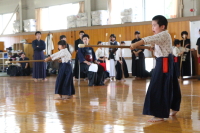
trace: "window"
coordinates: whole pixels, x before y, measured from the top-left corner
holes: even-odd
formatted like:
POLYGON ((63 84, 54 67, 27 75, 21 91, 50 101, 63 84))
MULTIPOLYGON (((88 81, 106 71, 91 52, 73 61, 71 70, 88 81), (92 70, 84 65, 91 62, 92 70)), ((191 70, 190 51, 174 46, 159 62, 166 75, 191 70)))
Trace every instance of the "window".
MULTIPOLYGON (((67 29, 67 16, 73 15, 77 15, 79 11, 79 3, 74 4, 70 3, 71 4, 67 4, 61 5, 53 6, 46 8, 41 8, 40 15, 40 22, 39 22, 41 26, 41 30, 45 31, 50 30, 54 30, 67 29)), ((38 18, 37 20, 39 20, 38 18)))
POLYGON ((14 14, 12 13, 10 13, 6 14, 0 15, 0 36, 7 24, 9 25, 7 27, 4 32, 3 34, 13 34, 13 23, 16 19, 16 14, 12 15, 14 14), (10 19, 12 20, 10 22, 9 21, 10 19), (10 24, 7 23, 9 22, 9 23, 10 24), (13 18, 12 16, 13 15, 13 18), (12 17, 12 19, 11 18, 12 17))
POLYGON ((176 11, 175 13, 177 6, 177 0, 145 0, 145 21, 149 21, 153 19, 152 18, 156 15, 164 15, 167 19, 176 17, 176 11), (159 6, 154 6, 157 5, 159 6))
POLYGON ((133 22, 144 21, 144 17, 143 13, 144 15, 143 6, 143 1, 145 0, 124 0, 124 9, 128 9, 131 8, 132 10, 133 16, 132 14, 133 18, 133 22))
MULTIPOLYGON (((151 21, 152 18, 156 15, 163 15, 168 19, 177 17, 177 4, 178 0, 108 0, 108 6, 110 13, 110 19, 109 24, 121 24, 121 12, 125 9, 132 9, 132 15, 129 14, 129 17, 127 14, 127 21, 135 22, 144 21, 151 21)), ((123 17, 125 17, 124 15, 123 17)))

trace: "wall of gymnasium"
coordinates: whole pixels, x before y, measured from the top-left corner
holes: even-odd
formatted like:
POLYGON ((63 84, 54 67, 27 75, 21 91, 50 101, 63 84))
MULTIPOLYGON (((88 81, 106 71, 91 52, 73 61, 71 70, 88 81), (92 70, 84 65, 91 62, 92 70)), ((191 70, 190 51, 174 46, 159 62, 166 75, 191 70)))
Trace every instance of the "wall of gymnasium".
MULTIPOLYGON (((53 39, 55 47, 54 51, 52 52, 57 52, 57 43, 59 40, 59 36, 64 34, 65 35, 67 36, 67 42, 70 44, 74 45, 74 41, 79 38, 79 34, 78 34, 80 30, 84 30, 85 32, 86 33, 90 35, 90 44, 95 45, 99 41, 108 41, 108 36, 106 38, 106 34, 107 32, 109 36, 111 34, 115 34, 117 37, 117 41, 124 41, 133 40, 134 36, 134 32, 137 30, 141 32, 141 37, 152 35, 152 29, 151 22, 146 22, 145 24, 139 23, 136 24, 138 25, 128 26, 126 24, 123 26, 122 26, 110 27, 109 26, 105 27, 102 27, 100 26, 94 29, 93 28, 89 29, 85 27, 70 31, 56 31, 52 33, 53 35, 53 39), (119 38, 119 34, 121 34, 121 38, 119 38)), ((3 41, 6 48, 14 44, 15 43, 19 43, 21 39, 26 39, 28 43, 31 43, 35 38, 34 33, 24 33, 19 35, 5 36, 0 36, 0 41, 3 41)), ((189 21, 182 21, 178 22, 169 22, 168 29, 169 32, 173 38, 175 34, 177 39, 181 39, 180 33, 184 30, 189 31, 189 21)), ((48 33, 48 32, 43 32, 42 37, 42 38, 44 41, 46 37, 48 33)))
MULTIPOLYGON (((46 0, 1 0, 0 3, 0 14, 9 13, 13 12, 19 2, 20 1, 22 1, 23 5, 23 18, 26 19, 34 19, 35 17, 35 8, 47 7, 50 6, 62 4, 73 2, 77 2, 82 1, 80 0, 51 0, 53 1, 46 0)), ((183 5, 184 3, 183 10, 183 17, 200 15, 200 0, 183 0, 183 5), (193 8, 196 10, 192 13, 190 11, 190 9, 193 8)), ((92 11, 97 10, 106 10, 107 8, 107 0, 82 0, 83 1, 91 1, 91 9, 92 11)))
MULTIPOLYGON (((118 25, 115 26, 117 27, 112 26, 102 27, 101 26, 94 28, 87 28, 87 27, 79 29, 68 31, 56 31, 52 33, 53 35, 54 48, 53 53, 57 52, 58 51, 58 47, 57 43, 59 40, 59 36, 63 34, 67 36, 67 42, 72 45, 74 46, 74 41, 79 38, 79 31, 84 29, 85 33, 86 33, 90 35, 90 44, 92 45, 96 45, 97 41, 108 41, 109 39, 110 38, 106 37, 106 32, 109 35, 113 33, 117 36, 117 41, 126 41, 133 40, 134 38, 134 32, 138 29, 141 33, 141 37, 149 36, 152 35, 152 28, 150 20, 149 22, 137 23, 137 25, 133 25, 129 24, 130 25, 126 24, 122 26, 118 25), (121 34, 121 38, 119 38, 119 34, 121 34)), ((31 43, 35 38, 35 37, 34 33, 22 33, 24 34, 16 35, 4 36, 0 36, 0 41, 4 42, 5 47, 9 47, 15 43, 19 43, 20 40, 25 39, 26 39, 28 43, 31 43)), ((172 37, 173 41, 175 39, 173 35, 176 35, 176 39, 181 39, 181 37, 180 33, 185 30, 189 32, 189 22, 191 21, 179 21, 177 22, 169 22, 168 29, 169 32, 172 37)), ((196 74, 200 75, 200 67, 198 63, 196 55, 196 50, 193 54, 195 58, 195 66, 196 74)), ((48 32, 43 32, 42 36, 42 40, 45 40, 46 36, 47 36, 48 32)), ((72 58, 75 58, 75 53, 73 53, 72 58)))

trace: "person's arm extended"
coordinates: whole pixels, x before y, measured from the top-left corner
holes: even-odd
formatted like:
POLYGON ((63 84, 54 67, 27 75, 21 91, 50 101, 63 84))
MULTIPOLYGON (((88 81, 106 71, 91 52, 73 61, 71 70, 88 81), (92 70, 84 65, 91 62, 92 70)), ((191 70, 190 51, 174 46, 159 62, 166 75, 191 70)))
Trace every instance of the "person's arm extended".
POLYGON ((137 48, 137 47, 145 44, 144 40, 140 40, 140 41, 133 43, 132 43, 130 48, 133 50, 137 48))

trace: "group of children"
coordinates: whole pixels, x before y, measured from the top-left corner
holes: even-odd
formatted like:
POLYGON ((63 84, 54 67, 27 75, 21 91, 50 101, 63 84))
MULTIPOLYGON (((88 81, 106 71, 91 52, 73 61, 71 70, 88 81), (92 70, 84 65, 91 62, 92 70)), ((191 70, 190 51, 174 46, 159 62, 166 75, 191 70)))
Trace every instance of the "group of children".
MULTIPOLYGON (((188 49, 179 47, 179 43, 176 43, 176 48, 172 49, 172 40, 170 35, 167 30, 167 26, 168 24, 167 20, 164 16, 158 15, 152 19, 152 29, 155 35, 133 41, 130 48, 135 56, 141 58, 140 54, 143 50, 135 50, 138 46, 147 44, 151 44, 150 51, 154 51, 154 55, 156 56, 156 64, 145 99, 143 113, 145 115, 153 115, 154 117, 148 121, 153 122, 162 121, 170 115, 174 116, 179 111, 181 99, 181 94, 177 76, 174 65, 173 52, 175 56, 181 56, 183 53, 188 51, 188 49), (171 113, 169 112, 171 108, 171 113)), ((107 56, 111 63, 111 67, 115 68, 115 60, 117 60, 117 68, 123 71, 122 67, 126 67, 123 59, 120 54, 124 54, 121 49, 113 48, 109 48, 109 53, 99 54, 94 52, 93 48, 89 47, 74 49, 77 50, 77 57, 80 63, 80 67, 82 72, 88 76, 89 82, 89 86, 98 85, 103 85, 104 78, 103 74, 104 70, 103 66, 99 64, 105 61, 105 57, 107 56), (92 67, 92 71, 90 71, 90 67, 92 67)), ((55 94, 59 95, 58 99, 67 99, 74 95, 75 91, 74 87, 73 80, 72 68, 70 63, 71 55, 68 48, 66 48, 66 41, 62 40, 58 42, 59 52, 53 54, 49 57, 45 59, 45 62, 52 60, 61 59, 62 63, 59 69, 59 73, 56 81, 55 94)), ((82 43, 79 39, 79 43, 89 44, 89 35, 85 34, 81 35, 82 43)), ((110 45, 120 45, 116 41, 116 37, 113 33, 110 37, 110 45)), ((115 71, 112 71, 110 77, 115 76, 115 71)), ((101 48, 97 51, 103 51, 101 48)), ((121 43, 124 44, 124 42, 121 43)))

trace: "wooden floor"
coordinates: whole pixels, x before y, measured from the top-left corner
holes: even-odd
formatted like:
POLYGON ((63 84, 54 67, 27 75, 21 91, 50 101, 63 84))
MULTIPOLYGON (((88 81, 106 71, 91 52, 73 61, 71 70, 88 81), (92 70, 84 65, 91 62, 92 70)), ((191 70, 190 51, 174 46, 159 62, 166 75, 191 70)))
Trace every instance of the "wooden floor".
POLYGON ((177 117, 171 117, 164 122, 152 123, 147 122, 147 120, 152 117, 142 115, 143 104, 147 87, 149 83, 149 79, 145 80, 137 80, 133 78, 126 79, 126 82, 115 81, 117 82, 108 82, 106 86, 96 87, 87 87, 87 81, 81 81, 81 85, 79 88, 76 81, 74 81, 76 89, 76 97, 66 101, 60 100, 54 100, 54 86, 56 78, 55 76, 48 77, 48 82, 40 82, 36 83, 29 77, 0 77, 0 133, 35 133, 33 132, 42 133, 200 133, 200 82, 196 79, 184 80, 184 82, 180 82, 182 93, 181 111, 177 115, 177 117))

